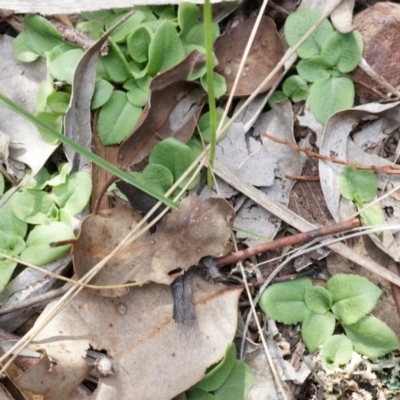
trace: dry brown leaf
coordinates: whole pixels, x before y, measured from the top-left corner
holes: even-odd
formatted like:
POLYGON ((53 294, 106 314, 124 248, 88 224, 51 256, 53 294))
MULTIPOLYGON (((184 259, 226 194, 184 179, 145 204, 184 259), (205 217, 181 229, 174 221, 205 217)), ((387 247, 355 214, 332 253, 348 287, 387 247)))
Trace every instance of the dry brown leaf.
MULTIPOLYGON (((394 87, 400 86, 400 75, 398 66, 400 62, 400 53, 398 49, 398 39, 400 32, 400 5, 392 2, 379 2, 357 14, 354 19, 354 23, 362 34, 364 47, 363 56, 372 69, 394 87)), ((386 90, 381 88, 377 83, 358 67, 355 71, 351 74, 356 83, 356 91, 358 96, 371 100, 378 100, 385 99, 386 90)))
POLYGON ((169 70, 154 78, 151 84, 151 97, 140 118, 131 136, 124 141, 120 147, 118 159, 118 166, 123 169, 136 164, 150 154, 152 148, 160 141, 169 137, 173 137, 185 143, 190 139, 196 126, 199 115, 205 100, 204 91, 200 85, 193 82, 186 81, 191 73, 204 65, 204 55, 195 51, 188 55, 185 60, 169 70))
MULTIPOLYGON (((275 23, 271 18, 264 16, 262 19, 246 62, 245 67, 234 95, 237 96, 246 96, 251 95, 278 63, 284 55, 284 50, 283 45, 276 29, 275 23)), ((238 69, 250 35, 257 17, 253 17, 248 19, 239 25, 227 31, 216 40, 215 47, 215 54, 220 64, 215 68, 217 72, 225 77, 227 86, 227 94, 230 94, 238 69)), ((264 92, 270 89, 283 71, 283 67, 263 88, 260 93, 264 92)))
MULTIPOLYGON (((158 227, 157 232, 152 235, 143 235, 121 251, 110 260, 90 283, 100 285, 120 284, 130 281, 136 282, 149 281, 166 284, 171 284, 174 279, 205 256, 217 256, 222 253, 231 234, 233 225, 234 211, 227 201, 223 199, 212 199, 202 200, 196 196, 190 196, 183 200, 179 208, 164 217, 158 227)), ((83 221, 77 241, 73 247, 73 256, 75 271, 78 277, 82 276, 114 249, 136 224, 139 220, 139 213, 128 207, 118 207, 88 217, 83 221)), ((124 292, 105 291, 101 290, 101 294, 107 296, 121 296, 124 292)))
MULTIPOLYGON (((86 351, 89 347, 106 350, 112 362, 113 375, 100 378, 98 388, 91 398, 98 400, 135 399, 145 400, 149 399, 168 400, 187 389, 202 378, 206 369, 223 357, 227 343, 232 341, 236 330, 238 301, 242 288, 216 286, 207 283, 195 275, 193 279, 194 303, 197 320, 182 324, 175 323, 172 316, 173 301, 170 288, 164 285, 151 284, 135 289, 122 298, 103 298, 86 291, 82 292, 45 327, 31 347, 47 354, 41 361, 46 367, 35 367, 23 374, 18 381, 19 385, 34 392, 45 394, 45 400, 71 400, 70 393, 87 374, 88 370, 85 360, 86 351), (50 364, 46 356, 56 360, 57 365, 50 364)), ((45 317, 51 307, 51 304, 38 319, 37 324, 45 317)))

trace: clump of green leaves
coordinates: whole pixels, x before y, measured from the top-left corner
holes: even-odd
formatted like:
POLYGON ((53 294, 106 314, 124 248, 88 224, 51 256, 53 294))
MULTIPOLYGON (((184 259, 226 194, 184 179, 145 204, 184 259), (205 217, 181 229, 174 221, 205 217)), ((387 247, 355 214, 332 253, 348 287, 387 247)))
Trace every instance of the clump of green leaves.
POLYGON ((364 210, 366 203, 372 201, 377 194, 378 186, 378 181, 374 172, 370 170, 361 170, 346 166, 342 170, 339 177, 339 190, 342 196, 349 200, 351 200, 360 212, 360 217, 364 225, 377 225, 385 223, 385 219, 381 209, 375 205, 370 206, 364 210))
MULTIPOLYGON (((157 144, 152 150, 149 158, 149 162, 142 172, 134 172, 134 177, 141 183, 155 192, 164 195, 171 187, 183 174, 187 169, 202 152, 202 148, 198 140, 192 139, 186 144, 185 144, 174 138, 168 138, 157 144)), ((193 189, 199 182, 201 174, 197 174, 187 189, 193 189)), ((181 182, 177 191, 184 187, 191 178, 192 180, 193 172, 181 182)))
MULTIPOLYGON (((362 56, 363 46, 361 33, 356 30, 346 34, 336 32, 330 22, 326 19, 317 29, 297 50, 297 54, 301 58, 296 67, 298 74, 287 78, 283 84, 282 91, 275 93, 270 100, 270 104, 284 98, 289 98, 294 102, 308 99, 311 110, 316 118, 320 123, 325 124, 329 117, 336 112, 353 106, 355 93, 353 81, 346 75, 355 69, 362 56)), ((285 36, 289 45, 293 47, 321 16, 320 12, 310 9, 304 9, 291 13, 285 23, 285 36)))
MULTIPOLYGON (((205 52, 204 26, 200 19, 200 12, 197 6, 191 3, 181 2, 177 8, 173 6, 152 6, 134 7, 135 13, 114 31, 109 38, 109 51, 107 55, 99 58, 97 66, 96 84, 91 106, 92 110, 99 109, 98 134, 103 146, 121 143, 133 130, 150 95, 151 78, 175 66, 194 50, 205 52)), ((49 21, 38 15, 25 15, 25 30, 13 41, 13 50, 16 57, 23 62, 30 62, 40 57, 45 59, 52 81, 44 83, 38 93, 36 115, 58 132, 62 131, 63 119, 69 104, 73 75, 77 64, 84 53, 83 49, 63 41, 60 34, 49 21), (65 83, 61 88, 55 90, 53 81, 65 83)), ((93 39, 98 39, 107 30, 127 15, 131 10, 110 10, 82 13, 84 21, 77 25, 77 29, 86 33, 93 39)), ((217 98, 226 92, 225 79, 214 72, 214 91, 217 98)), ((199 80, 206 90, 206 67, 193 73, 190 79, 199 80)), ((213 23, 211 28, 214 41, 220 34, 218 24, 213 23)), ((45 132, 41 132, 46 140, 53 141, 45 132)))
POLYGON ((369 314, 375 306, 382 292, 380 288, 365 278, 357 275, 345 274, 337 274, 328 280, 326 287, 313 286, 311 280, 306 277, 291 281, 274 284, 265 290, 260 299, 260 307, 270 318, 285 324, 293 324, 302 323, 301 330, 302 338, 311 354, 318 350, 319 346, 323 346, 322 350, 325 361, 329 368, 333 369, 350 361, 353 349, 359 353, 371 358, 377 358, 385 355, 394 350, 399 348, 398 340, 395 334, 386 324, 369 314), (335 330, 337 320, 345 332, 347 337, 342 334, 333 335, 335 330))
POLYGON ((227 347, 223 360, 214 366, 209 368, 204 378, 185 393, 188 400, 199 400, 203 399, 210 400, 223 400, 227 399, 234 400, 244 400, 252 387, 256 382, 252 369, 246 363, 236 360, 236 346, 231 342, 227 347))
MULTIPOLYGON (((51 248, 49 243, 75 238, 73 230, 73 216, 80 213, 87 205, 91 196, 92 186, 91 179, 88 173, 81 172, 69 173, 70 165, 66 163, 60 165, 58 172, 52 175, 44 168, 25 186, 14 194, 0 209, 0 252, 36 265, 43 265, 55 260, 69 250, 70 245, 51 248)), ((0 258, 0 293, 4 288, 18 263, 4 258, 0 258)), ((2 199, 7 198, 11 195, 11 190, 3 194, 2 199)))

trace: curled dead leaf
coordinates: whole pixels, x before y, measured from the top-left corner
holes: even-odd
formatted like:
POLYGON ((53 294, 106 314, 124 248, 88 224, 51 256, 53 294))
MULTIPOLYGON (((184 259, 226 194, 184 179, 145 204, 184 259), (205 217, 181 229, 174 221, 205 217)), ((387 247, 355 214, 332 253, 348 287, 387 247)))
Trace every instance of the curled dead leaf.
MULTIPOLYGON (((195 275, 193 281, 194 305, 197 320, 182 324, 175 323, 172 314, 173 302, 170 288, 164 285, 151 284, 136 288, 122 299, 99 297, 85 290, 78 294, 39 334, 31 348, 45 354, 38 364, 18 378, 17 384, 35 393, 43 394, 46 400, 72 400, 71 392, 89 373, 85 359, 85 352, 91 347, 95 349, 103 349, 111 360, 113 373, 99 378, 98 388, 90 398, 98 400, 132 399, 132 393, 136 399, 147 400, 153 399, 168 400, 187 389, 202 378, 207 368, 222 358, 227 344, 232 341, 236 330, 238 300, 243 287, 230 287, 216 286, 205 282, 195 275), (57 364, 50 363, 53 358, 57 364)), ((36 323, 45 318, 52 304, 41 315, 36 323)))
MULTIPOLYGON (((157 232, 152 235, 143 235, 123 249, 111 259, 93 279, 91 284, 102 285, 120 284, 128 282, 137 282, 150 281, 169 285, 179 276, 191 266, 197 264, 203 256, 216 256, 222 253, 231 234, 233 225, 234 211, 226 200, 215 198, 202 200, 196 196, 189 196, 183 200, 179 208, 166 215, 158 226, 157 232)), ((77 240, 73 247, 73 258, 75 271, 78 277, 82 276, 114 249, 136 224, 139 220, 139 213, 128 207, 119 207, 104 211, 96 215, 91 215, 84 220, 77 240)), ((105 296, 121 296, 126 292, 121 290, 101 290, 101 294, 105 296)))
MULTIPOLYGON (((267 16, 263 16, 255 37, 241 77, 239 83, 235 92, 235 96, 249 96, 260 85, 265 78, 276 66, 284 54, 284 48, 276 28, 275 22, 267 16)), ((215 54, 220 64, 216 68, 217 72, 225 77, 227 86, 227 94, 230 94, 234 82, 238 71, 241 60, 256 19, 256 16, 248 19, 239 25, 226 32, 217 39, 215 45, 215 54)), ((264 92, 270 89, 283 71, 283 67, 263 88, 260 92, 264 92)))

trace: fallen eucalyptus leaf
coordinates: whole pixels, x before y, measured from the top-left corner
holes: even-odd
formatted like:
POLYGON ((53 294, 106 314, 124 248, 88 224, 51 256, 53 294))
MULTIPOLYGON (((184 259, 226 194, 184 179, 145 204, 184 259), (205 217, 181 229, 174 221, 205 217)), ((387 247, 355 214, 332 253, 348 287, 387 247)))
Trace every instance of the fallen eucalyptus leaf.
MULTIPOLYGON (((264 16, 262 19, 246 62, 244 70, 235 92, 235 96, 248 96, 259 86, 267 75, 273 70, 284 54, 284 50, 282 42, 279 36, 274 22, 271 18, 264 16)), ((228 95, 231 92, 247 42, 257 17, 252 17, 232 29, 227 31, 216 40, 215 45, 215 53, 219 63, 215 70, 224 77, 226 81, 228 95)), ((283 71, 283 67, 260 91, 264 92, 270 89, 283 71)))
MULTIPOLYGON (((111 360, 114 374, 99 378, 99 383, 94 395, 100 400, 130 399, 134 392, 137 399, 148 399, 169 400, 190 387, 203 377, 207 367, 219 361, 224 355, 227 344, 232 341, 236 330, 238 301, 242 288, 217 286, 206 283, 198 277, 193 276, 194 304, 197 321, 183 324, 175 323, 172 316, 173 302, 169 286, 152 284, 136 288, 123 298, 108 299, 96 296, 87 291, 81 292, 40 332, 31 346, 31 350, 42 351, 44 355, 37 365, 23 374, 18 380, 17 384, 34 392, 43 394, 47 400, 60 400, 69 399, 69 393, 88 375, 89 367, 85 361, 85 355, 90 346, 97 349, 104 349, 111 360), (51 364, 49 357, 57 361, 57 365, 51 364)), ((51 304, 40 316, 36 323, 40 323, 52 306, 51 304)))
MULTIPOLYGON (((234 215, 233 208, 223 199, 213 199, 201 200, 195 196, 189 196, 183 200, 179 208, 166 215, 158 226, 157 232, 152 235, 142 236, 116 254, 95 277, 91 282, 96 285, 125 283, 129 281, 143 282, 148 281, 166 284, 171 284, 177 276, 182 275, 191 265, 196 265, 201 258, 208 255, 216 256, 222 253, 231 234, 234 215)), ((83 221, 77 241, 73 247, 73 254, 74 266, 76 274, 81 277, 116 247, 123 237, 127 235, 140 219, 139 213, 128 207, 118 207, 88 217, 83 221)), ((108 294, 102 290, 100 294, 115 295, 114 293, 108 294)))

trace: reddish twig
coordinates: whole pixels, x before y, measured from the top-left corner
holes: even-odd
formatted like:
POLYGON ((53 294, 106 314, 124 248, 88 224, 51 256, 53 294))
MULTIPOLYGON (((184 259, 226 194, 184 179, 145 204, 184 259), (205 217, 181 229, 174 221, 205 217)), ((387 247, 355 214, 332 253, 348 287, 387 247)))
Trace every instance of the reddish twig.
POLYGON ((373 166, 369 166, 358 164, 335 158, 319 154, 307 148, 299 146, 292 142, 274 137, 266 133, 263 133, 260 135, 275 142, 289 146, 297 152, 302 152, 306 154, 310 157, 312 157, 326 161, 335 163, 351 167, 356 169, 365 170, 371 170, 376 173, 389 174, 397 175, 400 174, 400 168, 389 166, 377 167, 373 166))
POLYGON ((336 224, 330 225, 310 231, 297 234, 278 239, 267 243, 240 251, 232 253, 228 255, 214 258, 214 261, 217 266, 221 266, 239 261, 264 252, 284 247, 307 242, 316 238, 339 233, 350 230, 361 225, 359 219, 353 219, 336 224))
POLYGON ((292 175, 288 174, 284 176, 288 179, 295 180, 312 181, 319 181, 319 179, 320 179, 318 175, 313 176, 297 175, 292 175))

